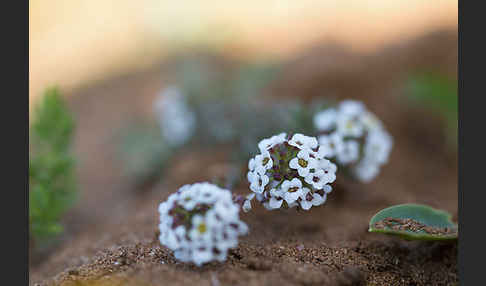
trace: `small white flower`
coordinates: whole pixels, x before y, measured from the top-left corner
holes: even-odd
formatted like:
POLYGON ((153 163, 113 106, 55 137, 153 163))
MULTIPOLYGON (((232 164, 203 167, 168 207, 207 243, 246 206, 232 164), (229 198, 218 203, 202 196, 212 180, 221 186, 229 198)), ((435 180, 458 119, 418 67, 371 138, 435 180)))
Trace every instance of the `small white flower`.
POLYGON ((315 169, 317 166, 317 161, 315 158, 311 158, 310 155, 309 151, 305 150, 300 150, 297 155, 297 157, 292 159, 289 163, 289 167, 297 170, 300 176, 304 177, 308 175, 311 169, 315 169))
POLYGON ((217 214, 222 217, 230 218, 234 218, 238 216, 239 208, 237 204, 233 203, 232 199, 230 198, 225 199, 227 200, 222 200, 215 204, 213 208, 216 214, 217 214))
POLYGON ((271 148, 278 144, 285 142, 287 134, 285 133, 280 133, 280 134, 273 136, 270 138, 264 139, 259 142, 258 146, 261 153, 265 153, 267 151, 271 148))
POLYGON ((320 169, 313 173, 309 173, 305 178, 306 183, 307 183, 311 185, 315 188, 319 190, 324 188, 328 183, 332 183, 335 179, 336 177, 334 172, 327 172, 322 169, 320 169))
MULTIPOLYGON (((335 181, 336 177, 337 166, 329 160, 325 159, 321 159, 319 162, 319 167, 324 173, 323 177, 322 178, 323 181, 327 181, 327 183, 331 183, 335 181)), ((331 187, 327 185, 323 187, 325 188, 326 186, 330 188, 331 187)))
POLYGON ((313 193, 307 188, 303 188, 303 191, 300 197, 301 199, 300 204, 301 208, 305 210, 309 210, 312 206, 318 206, 324 204, 326 200, 326 192, 322 197, 321 195, 317 193, 313 193))
POLYGON ((284 193, 284 191, 280 188, 276 189, 278 188, 272 188, 269 192, 270 196, 273 197, 282 198, 282 197, 284 193))
POLYGON ((180 90, 174 86, 169 86, 160 93, 157 98, 154 105, 154 109, 157 116, 162 133, 169 144, 173 146, 178 146, 187 142, 194 133, 196 125, 196 118, 195 114, 188 105, 186 99, 180 90))
POLYGON ((326 185, 322 190, 323 191, 327 194, 331 192, 332 191, 332 187, 330 185, 326 185))
POLYGON ((181 248, 183 249, 178 249, 174 251, 174 255, 176 259, 181 261, 183 262, 187 262, 191 261, 192 257, 192 253, 189 249, 181 248))
POLYGON ((363 123, 361 122, 359 117, 352 115, 344 114, 340 114, 338 117, 336 124, 337 128, 337 132, 338 132, 344 137, 359 137, 363 135, 365 129, 363 123))
POLYGON ((265 190, 265 186, 267 185, 269 181, 269 177, 266 175, 261 175, 255 172, 252 172, 252 174, 248 176, 250 176, 250 183, 251 181, 250 188, 251 190, 256 193, 261 193, 265 190))
POLYGON ((273 165, 273 161, 268 151, 265 151, 264 153, 256 155, 254 160, 256 169, 259 166, 263 167, 266 170, 271 169, 273 165))
POLYGON ((379 172, 379 166, 374 162, 364 161, 360 161, 352 170, 352 171, 356 178, 365 183, 370 182, 379 172))
POLYGON ((208 184, 209 185, 202 185, 199 192, 197 201, 200 203, 206 204, 210 204, 212 202, 216 201, 221 194, 217 192, 214 192, 212 186, 208 184))
POLYGON ((366 112, 361 116, 361 120, 363 123, 363 124, 367 130, 376 130, 383 129, 383 125, 379 119, 373 114, 370 112, 366 112))
POLYGON ((212 249, 207 248, 209 247, 202 246, 194 249, 192 254, 192 258, 194 262, 197 266, 201 266, 201 265, 210 261, 213 260, 213 254, 212 249))
POLYGON ((354 116, 358 116, 362 114, 362 113, 366 111, 366 107, 365 106, 362 102, 354 100, 343 100, 339 105, 339 112, 346 115, 354 116))
POLYGON ((330 108, 319 112, 313 117, 314 125, 318 130, 328 132, 326 131, 330 131, 335 128, 336 119, 337 117, 337 113, 336 109, 332 108, 330 108))
POLYGON ((195 215, 192 220, 192 224, 193 228, 190 230, 189 235, 192 241, 201 240, 205 241, 211 238, 210 237, 209 225, 207 225, 206 220, 202 215, 195 215))
POLYGON ((248 167, 249 171, 254 171, 256 165, 255 163, 255 159, 253 158, 251 158, 248 163, 248 167))
POLYGON ((267 170, 263 165, 256 165, 254 172, 259 175, 261 175, 259 176, 265 175, 265 174, 267 170))
POLYGON ((242 208, 244 212, 248 212, 250 211, 252 207, 251 206, 251 201, 255 196, 256 194, 254 193, 252 193, 246 196, 246 200, 244 202, 242 206, 242 208))
POLYGON ((198 195, 195 191, 191 190, 187 190, 189 191, 183 192, 181 193, 180 198, 180 204, 187 210, 192 210, 198 202, 197 199, 197 195, 198 195))
POLYGON ((341 134, 335 132, 329 135, 324 135, 319 137, 319 143, 320 147, 318 151, 322 157, 325 157, 330 158, 334 157, 341 152, 344 147, 344 142, 341 134))
POLYGON ((285 201, 289 204, 294 202, 298 199, 302 192, 302 183, 299 179, 295 178, 290 181, 287 180, 282 183, 282 187, 283 197, 285 201))
POLYGON ((273 209, 277 209, 281 207, 283 202, 283 199, 281 198, 271 197, 269 201, 269 207, 273 209))
POLYGON ((385 132, 381 130, 377 130, 369 133, 365 145, 365 152, 367 159, 375 161, 381 164, 386 163, 393 144, 390 136, 385 132))
POLYGON ((338 153, 336 157, 336 158, 339 163, 344 165, 349 164, 355 162, 359 159, 359 150, 360 146, 358 142, 354 140, 348 140, 343 143, 342 148, 338 153))
POLYGON ((306 148, 313 149, 317 148, 318 144, 318 140, 314 137, 306 136, 302 134, 298 133, 294 135, 293 136, 288 142, 289 145, 294 146, 300 149, 306 148))

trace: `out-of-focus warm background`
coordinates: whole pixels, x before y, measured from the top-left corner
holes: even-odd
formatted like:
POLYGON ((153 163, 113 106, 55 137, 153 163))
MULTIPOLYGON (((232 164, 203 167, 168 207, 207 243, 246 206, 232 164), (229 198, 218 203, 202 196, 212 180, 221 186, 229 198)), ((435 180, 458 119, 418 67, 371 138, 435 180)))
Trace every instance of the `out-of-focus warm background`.
POLYGON ((276 58, 288 57, 318 42, 328 39, 341 42, 358 51, 370 51, 391 43, 443 28, 457 29, 457 0, 437 0, 433 1, 411 0, 407 1, 391 0, 362 1, 352 0, 335 1, 329 0, 312 0, 290 1, 279 0, 259 1, 254 0, 242 1, 175 1, 153 0, 130 1, 126 0, 93 0, 73 1, 51 0, 30 0, 29 19, 30 100, 35 99, 47 85, 57 84, 67 90, 107 78, 149 67, 173 52, 196 46, 202 46, 239 57, 276 58))

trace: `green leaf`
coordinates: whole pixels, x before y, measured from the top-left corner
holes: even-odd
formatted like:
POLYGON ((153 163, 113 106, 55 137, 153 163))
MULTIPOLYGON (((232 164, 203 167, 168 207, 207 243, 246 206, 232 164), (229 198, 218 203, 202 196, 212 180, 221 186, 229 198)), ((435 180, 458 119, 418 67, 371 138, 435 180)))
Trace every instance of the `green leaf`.
POLYGON ((393 235, 396 235, 407 240, 452 240, 457 239, 458 234, 457 225, 451 221, 451 215, 445 211, 434 209, 426 205, 412 204, 402 204, 389 207, 382 210, 372 217, 369 224, 369 232, 381 233, 393 235))

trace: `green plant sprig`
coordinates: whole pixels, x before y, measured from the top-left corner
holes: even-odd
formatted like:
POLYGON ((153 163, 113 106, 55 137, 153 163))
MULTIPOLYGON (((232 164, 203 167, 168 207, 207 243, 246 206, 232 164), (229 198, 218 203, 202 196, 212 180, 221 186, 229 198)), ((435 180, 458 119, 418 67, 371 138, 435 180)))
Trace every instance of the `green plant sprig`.
POLYGON ((61 216, 73 204, 75 197, 74 159, 70 152, 71 141, 74 129, 74 120, 63 100, 57 88, 49 88, 45 92, 39 103, 34 110, 34 116, 30 127, 29 187, 29 218, 30 236, 38 242, 51 237, 61 232, 63 228, 60 223, 61 216))

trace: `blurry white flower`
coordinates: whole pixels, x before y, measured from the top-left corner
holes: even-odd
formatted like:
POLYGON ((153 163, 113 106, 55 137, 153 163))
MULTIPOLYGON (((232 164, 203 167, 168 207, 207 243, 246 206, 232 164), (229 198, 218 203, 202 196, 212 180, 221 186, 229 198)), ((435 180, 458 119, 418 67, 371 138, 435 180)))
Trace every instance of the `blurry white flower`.
POLYGON ((367 138, 365 145, 365 159, 370 160, 376 161, 376 162, 381 164, 386 163, 393 144, 391 136, 383 130, 375 130, 377 131, 370 132, 367 138))
POLYGON ((344 137, 359 137, 363 135, 364 133, 364 126, 362 122, 360 121, 358 116, 354 116, 341 114, 337 117, 339 118, 336 120, 336 126, 337 132, 338 132, 344 137))
POLYGON ((364 112, 366 112, 366 108, 364 104, 362 102, 354 100, 343 100, 339 105, 339 113, 349 116, 358 116, 362 114, 364 112))
POLYGON ((342 151, 344 147, 344 143, 342 135, 336 132, 335 132, 328 135, 323 135, 319 137, 319 146, 320 144, 319 152, 322 156, 323 155, 328 158, 332 158, 337 156, 342 151))
POLYGON ((363 157, 359 163, 355 166, 352 169, 353 174, 359 179, 364 182, 369 182, 379 174, 380 166, 384 164, 388 161, 388 157, 392 147, 392 140, 391 136, 387 133, 380 129, 368 133, 367 139, 364 146, 364 153, 363 157))
POLYGON ((347 100, 340 103, 337 107, 317 113, 314 118, 314 125, 322 134, 319 138, 319 143, 320 147, 318 153, 336 160, 339 165, 350 169, 351 173, 359 180, 366 182, 371 181, 379 172, 381 165, 387 162, 392 146, 392 139, 379 119, 365 108, 364 104, 358 101, 351 100, 347 100), (334 120, 330 119, 331 115, 335 117, 334 120))
POLYGON ((367 130, 383 130, 384 128, 382 123, 375 115, 370 112, 366 112, 361 116, 361 120, 363 123, 363 124, 367 130))
POLYGON ((178 146, 187 142, 194 133, 196 125, 196 117, 194 112, 188 106, 186 99, 178 88, 173 86, 171 86, 164 89, 158 96, 155 102, 154 107, 163 136, 171 146, 178 146))
POLYGON ((379 172, 379 165, 372 161, 362 161, 352 168, 352 171, 355 177, 359 179, 361 181, 366 183, 371 181, 379 172))
MULTIPOLYGON (((335 180, 337 167, 326 158, 327 152, 321 150, 316 138, 298 134, 293 135, 292 138, 284 137, 283 134, 269 138, 263 140, 258 145, 262 153, 249 160, 249 170, 247 177, 250 184, 250 190, 254 193, 257 200, 262 203, 264 207, 270 210, 275 209, 282 208, 302 207, 303 198, 302 194, 305 188, 311 195, 320 193, 324 194, 332 188, 328 185, 335 180)), ((306 211, 313 205, 323 204, 322 195, 317 195, 311 204, 304 202, 306 211)), ((249 209, 250 205, 244 209, 249 209)))
POLYGON ((159 227, 160 231, 159 242, 174 251, 175 258, 184 262, 193 262, 199 266, 212 260, 225 261, 228 249, 237 246, 238 236, 248 233, 248 227, 239 218, 239 206, 233 202, 231 192, 208 183, 197 183, 183 186, 175 193, 170 195, 167 200, 159 205, 160 221, 159 227))
POLYGON ((210 233, 208 230, 208 226, 206 222, 206 219, 201 215, 197 214, 193 216, 192 221, 192 228, 189 232, 189 236, 192 241, 206 241, 210 239, 211 238, 210 233))
POLYGON ((354 162, 356 162, 359 158, 359 150, 360 146, 358 142, 354 140, 348 140, 344 142, 343 142, 341 150, 336 154, 336 158, 338 163, 344 165, 354 162))
POLYGON ((319 112, 313 117, 314 125, 318 130, 323 131, 331 131, 335 126, 337 116, 337 112, 334 108, 330 108, 319 112))

